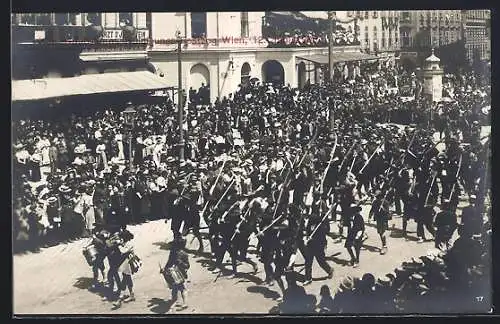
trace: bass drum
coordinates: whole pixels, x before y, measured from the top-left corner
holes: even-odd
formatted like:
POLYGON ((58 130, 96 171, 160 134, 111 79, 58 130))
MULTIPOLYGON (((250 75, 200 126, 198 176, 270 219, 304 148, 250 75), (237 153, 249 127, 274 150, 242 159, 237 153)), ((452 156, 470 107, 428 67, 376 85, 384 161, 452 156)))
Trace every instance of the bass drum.
POLYGON ((93 265, 97 259, 99 252, 97 248, 92 244, 83 249, 83 254, 89 266, 93 266, 93 265))

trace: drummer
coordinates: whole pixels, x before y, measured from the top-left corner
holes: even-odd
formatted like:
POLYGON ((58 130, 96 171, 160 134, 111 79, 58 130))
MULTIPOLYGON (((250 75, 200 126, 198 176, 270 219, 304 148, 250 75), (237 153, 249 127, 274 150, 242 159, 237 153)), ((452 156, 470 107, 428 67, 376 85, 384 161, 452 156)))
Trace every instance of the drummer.
POLYGON ((176 237, 173 242, 174 243, 170 252, 168 261, 165 266, 165 270, 172 271, 179 271, 182 277, 178 278, 180 282, 172 284, 172 297, 171 302, 177 302, 178 298, 178 293, 180 292, 182 299, 182 304, 176 304, 179 309, 184 309, 188 308, 187 301, 187 294, 185 284, 185 282, 188 277, 187 271, 190 267, 188 254, 184 251, 186 244, 186 240, 182 237, 176 237))
POLYGON ((131 232, 126 229, 126 226, 121 228, 119 234, 120 240, 118 245, 118 249, 120 254, 120 258, 118 272, 121 272, 122 278, 119 287, 119 295, 117 301, 113 304, 115 308, 116 307, 120 307, 122 302, 128 302, 135 301, 135 297, 133 289, 133 285, 132 276, 133 272, 129 261, 129 257, 132 252, 133 254, 133 248, 131 242, 134 236, 131 232), (127 288, 129 292, 129 295, 124 295, 125 288, 127 288))
POLYGON ((101 283, 99 280, 99 270, 101 273, 102 279, 102 283, 106 282, 105 268, 104 261, 106 254, 106 247, 105 240, 110 236, 109 231, 105 230, 102 223, 98 222, 93 224, 92 237, 92 246, 96 249, 97 255, 92 267, 94 284, 93 282, 92 289, 96 289, 101 283))

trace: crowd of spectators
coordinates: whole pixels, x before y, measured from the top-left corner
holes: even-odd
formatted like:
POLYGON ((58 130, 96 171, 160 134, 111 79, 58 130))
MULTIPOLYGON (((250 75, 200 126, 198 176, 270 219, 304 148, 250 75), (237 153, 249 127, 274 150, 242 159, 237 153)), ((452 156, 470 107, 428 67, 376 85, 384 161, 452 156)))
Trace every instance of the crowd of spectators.
MULTIPOLYGON (((166 186, 164 181, 172 168, 178 165, 178 125, 175 106, 170 100, 160 105, 138 105, 131 134, 133 170, 128 169, 129 150, 128 127, 121 109, 107 109, 91 114, 77 113, 67 120, 48 116, 43 120, 13 120, 13 172, 14 222, 16 247, 22 249, 39 247, 43 241, 58 242, 87 235, 94 221, 105 218, 118 218, 121 223, 137 223, 165 217, 167 203, 160 198, 166 186), (113 215, 112 210, 122 210, 113 215)), ((311 130, 317 125, 324 133, 328 128, 329 110, 334 109, 334 118, 345 130, 360 127, 376 132, 381 130, 375 124, 391 122, 426 125, 429 121, 429 109, 439 107, 421 97, 412 102, 403 103, 397 94, 384 92, 382 87, 373 87, 373 78, 362 77, 352 82, 346 81, 333 87, 324 85, 312 85, 300 91, 289 86, 274 86, 259 84, 243 88, 226 98, 221 98, 207 105, 196 105, 206 103, 206 87, 199 91, 195 100, 189 106, 183 127, 188 130, 185 149, 187 162, 182 165, 183 172, 189 173, 198 164, 214 165, 215 157, 234 148, 256 159, 261 153, 274 155, 266 150, 273 142, 299 147, 312 136, 311 130), (233 129, 238 131, 244 144, 235 144, 233 129)), ((447 123, 469 123, 482 117, 481 108, 489 99, 489 89, 482 88, 488 95, 484 97, 465 88, 456 90, 456 101, 439 105, 444 119, 434 118, 431 125, 448 131, 447 123), (448 122, 439 124, 440 119, 448 122)))
MULTIPOLYGON (((269 43, 268 47, 321 47, 328 46, 328 38, 327 33, 323 32, 322 33, 310 31, 305 32, 300 30, 295 30, 291 32, 285 32, 267 37, 266 39, 269 43)), ((333 33, 333 46, 346 46, 359 44, 359 42, 356 35, 352 32, 342 30, 338 30, 333 33)))

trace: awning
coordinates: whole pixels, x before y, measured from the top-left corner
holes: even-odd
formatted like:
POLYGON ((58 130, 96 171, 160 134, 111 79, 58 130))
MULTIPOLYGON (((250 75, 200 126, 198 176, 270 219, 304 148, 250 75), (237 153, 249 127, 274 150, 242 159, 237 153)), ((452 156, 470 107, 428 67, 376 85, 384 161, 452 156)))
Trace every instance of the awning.
POLYGON ((171 88, 167 83, 167 80, 147 71, 140 71, 136 72, 122 72, 84 75, 70 78, 53 78, 29 80, 18 80, 12 81, 12 101, 28 101, 51 98, 63 97, 81 95, 124 92, 137 91, 150 91, 171 88))
MULTIPOLYGON (((359 52, 339 52, 333 54, 333 63, 345 62, 356 61, 368 60, 379 59, 377 56, 359 52)), ((323 65, 324 64, 328 64, 328 55, 319 54, 315 55, 305 56, 301 57, 297 56, 297 59, 307 60, 308 61, 323 65)))

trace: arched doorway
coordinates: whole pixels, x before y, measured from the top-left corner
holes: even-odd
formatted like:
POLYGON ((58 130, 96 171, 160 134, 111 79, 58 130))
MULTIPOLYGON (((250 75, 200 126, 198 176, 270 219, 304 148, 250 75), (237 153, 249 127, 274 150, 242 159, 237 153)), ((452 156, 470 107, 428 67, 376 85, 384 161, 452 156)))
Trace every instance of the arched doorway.
POLYGON ((244 86, 248 85, 250 79, 251 67, 249 63, 245 62, 242 66, 241 71, 241 85, 244 86))
POLYGON ((301 89, 305 86, 306 82, 306 66, 304 62, 300 62, 298 66, 298 88, 301 89))
POLYGON ((201 64, 196 64, 191 68, 190 73, 190 85, 193 89, 198 90, 202 85, 207 86, 209 85, 210 75, 209 70, 205 65, 201 64))
POLYGON ((275 60, 269 60, 264 63, 262 67, 262 73, 263 79, 265 83, 284 84, 284 69, 282 65, 282 64, 275 60))

